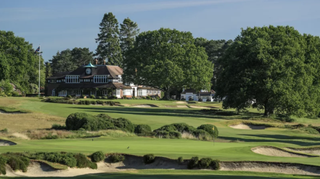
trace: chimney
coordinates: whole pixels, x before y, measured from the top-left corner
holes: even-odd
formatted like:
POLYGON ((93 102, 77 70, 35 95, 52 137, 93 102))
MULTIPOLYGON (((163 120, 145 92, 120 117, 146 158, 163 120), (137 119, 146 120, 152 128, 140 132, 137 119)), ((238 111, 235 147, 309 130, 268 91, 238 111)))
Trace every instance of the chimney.
POLYGON ((95 59, 95 62, 97 66, 98 64, 98 59, 95 59))

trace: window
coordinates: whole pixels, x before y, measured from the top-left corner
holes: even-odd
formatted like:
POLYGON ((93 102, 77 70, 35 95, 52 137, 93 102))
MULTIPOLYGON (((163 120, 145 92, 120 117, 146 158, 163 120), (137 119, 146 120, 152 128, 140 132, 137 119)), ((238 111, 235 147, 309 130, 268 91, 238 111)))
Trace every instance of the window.
POLYGON ((132 95, 132 89, 124 89, 123 91, 123 95, 132 95))
POLYGON ((142 96, 142 90, 138 90, 138 96, 142 96))
POLYGON ((120 94, 120 89, 116 89, 116 95, 119 96, 120 94))

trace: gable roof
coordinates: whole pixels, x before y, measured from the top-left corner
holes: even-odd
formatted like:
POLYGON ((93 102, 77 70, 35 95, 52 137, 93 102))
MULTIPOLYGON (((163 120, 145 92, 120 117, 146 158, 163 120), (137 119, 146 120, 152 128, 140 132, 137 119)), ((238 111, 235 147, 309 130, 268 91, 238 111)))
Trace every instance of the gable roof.
POLYGON ((82 66, 71 72, 69 75, 79 75, 81 79, 82 78, 91 78, 95 75, 109 75, 113 78, 118 78, 117 75, 121 75, 123 74, 123 70, 118 66, 108 65, 97 65, 92 68, 92 74, 90 75, 86 75, 85 72, 85 68, 88 68, 87 65, 86 66, 82 66))

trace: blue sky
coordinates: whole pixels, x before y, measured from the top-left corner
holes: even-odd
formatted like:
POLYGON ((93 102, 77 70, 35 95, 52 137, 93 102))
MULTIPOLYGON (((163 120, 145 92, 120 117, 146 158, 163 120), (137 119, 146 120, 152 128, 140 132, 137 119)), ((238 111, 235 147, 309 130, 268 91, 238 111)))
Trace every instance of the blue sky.
POLYGON ((320 36, 320 13, 317 11, 320 6, 320 0, 89 0, 0 0, 0 30, 13 31, 17 36, 24 37, 25 40, 33 44, 35 49, 40 44, 46 61, 50 60, 57 52, 68 48, 81 47, 88 47, 91 51, 95 51, 97 45, 95 41, 99 32, 99 25, 104 13, 113 12, 120 24, 126 16, 139 24, 140 31, 156 30, 162 27, 169 28, 174 28, 183 31, 189 31, 193 33, 194 37, 203 37, 209 39, 234 39, 240 32, 241 28, 257 26, 276 25, 289 25, 294 27, 300 32, 320 36))

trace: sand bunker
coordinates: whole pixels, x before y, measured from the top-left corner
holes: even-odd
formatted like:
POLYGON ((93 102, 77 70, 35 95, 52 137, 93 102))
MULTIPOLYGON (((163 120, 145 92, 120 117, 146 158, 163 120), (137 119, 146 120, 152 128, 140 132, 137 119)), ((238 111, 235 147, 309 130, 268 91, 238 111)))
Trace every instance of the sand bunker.
POLYGON ((306 149, 300 148, 301 149, 297 148, 284 148, 286 149, 294 152, 298 152, 303 153, 315 155, 320 155, 320 148, 318 147, 316 148, 304 148, 306 149))
MULTIPOLYGON (((44 163, 40 162, 31 162, 28 168, 26 173, 19 171, 13 171, 8 165, 6 168, 7 173, 6 176, 19 176, 42 177, 52 176, 55 177, 69 177, 83 175, 87 174, 102 173, 114 172, 127 171, 139 169, 187 169, 187 159, 184 163, 180 164, 175 160, 161 157, 156 157, 154 162, 151 164, 144 164, 142 157, 130 155, 125 155, 125 161, 116 163, 108 163, 108 157, 105 161, 97 163, 98 169, 81 168, 83 169, 75 168, 69 168, 66 170, 57 170, 44 163)), ((262 172, 283 173, 288 174, 311 175, 320 175, 320 167, 318 166, 307 165, 290 163, 270 162, 220 162, 221 170, 228 171, 245 171, 262 172)))
MULTIPOLYGON (((7 172, 6 176, 20 176, 41 177, 49 176, 64 177, 69 177, 82 175, 89 174, 100 173, 117 172, 130 170, 143 169, 186 169, 188 163, 180 164, 175 160, 160 157, 156 157, 153 163, 148 165, 144 164, 142 157, 129 155, 125 155, 125 161, 116 163, 101 162, 97 163, 98 169, 82 168, 69 168, 66 170, 57 170, 44 163, 40 162, 31 162, 27 169, 26 173, 19 171, 14 171, 7 165, 7 172)), ((108 159, 105 160, 108 161, 108 159)))
POLYGON ((187 102, 185 101, 178 101, 175 103, 180 104, 187 104, 187 102))
POLYGON ((241 171, 262 172, 281 173, 288 174, 309 175, 320 175, 320 167, 316 166, 299 164, 289 163, 266 162, 265 162, 220 162, 221 170, 226 171, 241 171))
POLYGON ((25 139, 26 140, 30 140, 30 139, 27 135, 15 132, 16 133, 12 133, 10 136, 17 138, 25 139))
POLYGON ((232 125, 229 127, 236 129, 244 129, 255 130, 259 130, 266 129, 267 127, 262 125, 258 125, 242 124, 238 124, 236 125, 232 125))
POLYGON ((154 107, 158 107, 158 106, 151 104, 144 104, 140 105, 135 105, 131 107, 139 107, 143 108, 154 107))
POLYGON ((254 152, 260 154, 269 156, 286 157, 311 157, 313 156, 303 155, 305 154, 300 154, 284 150, 279 148, 268 146, 263 146, 261 147, 257 147, 250 149, 254 152))
POLYGON ((16 143, 6 140, 4 140, 0 139, 0 146, 5 146, 16 145, 16 143))

